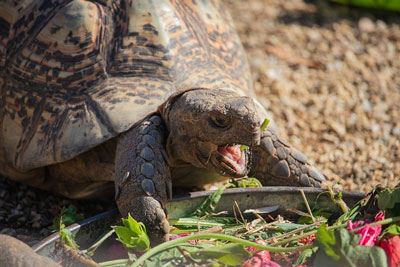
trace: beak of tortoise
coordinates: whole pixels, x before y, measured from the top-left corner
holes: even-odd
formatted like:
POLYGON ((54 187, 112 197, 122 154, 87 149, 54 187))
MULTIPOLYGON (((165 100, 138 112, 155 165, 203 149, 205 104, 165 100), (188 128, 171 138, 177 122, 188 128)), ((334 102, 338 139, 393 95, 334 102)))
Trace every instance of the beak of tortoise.
POLYGON ((235 177, 242 177, 246 175, 248 171, 247 166, 249 155, 249 148, 241 149, 241 145, 224 145, 222 146, 218 146, 216 153, 216 158, 218 162, 220 167, 225 174, 235 177))

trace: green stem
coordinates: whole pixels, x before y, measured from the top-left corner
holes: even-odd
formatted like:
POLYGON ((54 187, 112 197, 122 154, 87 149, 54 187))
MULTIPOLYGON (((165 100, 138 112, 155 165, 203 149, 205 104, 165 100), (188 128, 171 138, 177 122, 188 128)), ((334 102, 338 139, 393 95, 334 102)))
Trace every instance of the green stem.
MULTIPOLYGON (((318 230, 314 230, 303 234, 277 242, 271 245, 275 247, 281 245, 286 244, 292 241, 298 240, 305 237, 309 236, 313 234, 316 234, 318 230)), ((399 221, 400 221, 400 215, 396 217, 386 219, 376 222, 368 224, 367 225, 372 226, 379 225, 383 225, 393 223, 399 221)), ((332 230, 347 227, 347 223, 344 223, 344 224, 327 227, 328 230, 332 230)), ((361 229, 366 226, 365 224, 364 226, 362 226, 352 230, 351 232, 355 232, 361 229)))
POLYGON ((148 251, 132 264, 131 267, 139 266, 152 256, 164 250, 177 245, 191 240, 206 239, 216 239, 228 241, 237 243, 241 244, 245 246, 253 247, 258 249, 265 250, 272 252, 283 253, 288 252, 301 251, 315 246, 311 244, 304 246, 298 247, 294 247, 278 248, 270 246, 265 246, 249 241, 245 240, 235 237, 222 234, 195 234, 197 235, 192 235, 180 238, 163 243, 159 245, 148 251))
POLYGON ((114 229, 112 229, 103 236, 95 243, 92 246, 85 250, 83 250, 81 251, 89 256, 92 256, 97 248, 110 236, 115 232, 114 229))
MULTIPOLYGON (((313 230, 303 234, 295 236, 295 237, 290 238, 271 244, 271 245, 275 247, 281 245, 286 244, 290 242, 295 241, 300 239, 317 233, 318 229, 317 230, 313 230)), ((327 227, 329 229, 335 229, 342 228, 346 226, 346 224, 341 224, 343 225, 339 225, 327 227)))
POLYGON ((129 259, 116 259, 118 260, 114 260, 103 262, 97 264, 102 267, 111 266, 117 265, 126 264, 128 263, 129 259))

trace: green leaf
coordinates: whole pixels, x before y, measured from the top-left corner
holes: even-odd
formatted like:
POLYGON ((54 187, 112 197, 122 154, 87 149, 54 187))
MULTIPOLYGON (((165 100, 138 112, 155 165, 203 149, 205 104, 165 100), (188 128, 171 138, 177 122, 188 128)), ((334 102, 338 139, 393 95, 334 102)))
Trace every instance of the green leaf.
POLYGON ((150 242, 144 224, 133 219, 129 213, 128 215, 128 219, 122 218, 122 223, 123 221, 124 226, 113 226, 114 229, 118 237, 118 240, 127 248, 131 248, 135 251, 142 252, 147 251, 150 247, 150 242))
POLYGON ((330 0, 337 3, 350 5, 359 6, 367 8, 381 9, 385 9, 393 11, 400 11, 400 2, 397 0, 330 0))
POLYGON ((247 149, 249 147, 246 145, 241 145, 240 148, 241 151, 243 151, 247 149))
POLYGON ((301 252, 301 253, 293 264, 294 266, 301 265, 305 265, 307 261, 312 255, 318 251, 318 247, 315 247, 311 249, 307 249, 301 252))
POLYGON ((231 179, 231 183, 235 186, 233 187, 244 188, 248 188, 253 187, 258 188, 262 187, 262 185, 260 181, 256 178, 250 177, 245 177, 247 178, 231 179))
POLYGON ((202 249, 190 253, 191 257, 198 259, 204 260, 206 259, 211 260, 215 260, 227 265, 235 266, 239 265, 251 255, 244 247, 245 246, 235 243, 226 244, 202 249))
POLYGON ((321 266, 328 267, 332 266, 351 267, 363 266, 382 267, 387 267, 387 260, 384 250, 376 246, 372 247, 364 246, 359 246, 358 243, 361 235, 355 235, 344 229, 339 229, 334 232, 331 230, 327 230, 325 225, 321 225, 316 238, 317 244, 321 246, 321 248, 317 254, 314 262, 314 266, 321 266))
POLYGON ((230 187, 234 185, 231 183, 227 183, 219 188, 210 195, 207 198, 198 208, 187 216, 185 217, 201 217, 207 214, 208 214, 212 213, 215 209, 220 199, 222 194, 225 189, 230 187))
POLYGON ((63 207, 61 211, 60 216, 55 218, 51 227, 51 229, 56 230, 60 230, 60 223, 62 220, 62 223, 66 226, 68 226, 84 219, 84 217, 76 212, 76 207, 73 205, 71 205, 67 208, 63 207))
POLYGON ((358 202, 352 209, 347 212, 343 214, 338 218, 334 224, 335 225, 340 225, 345 223, 349 220, 353 220, 357 215, 359 211, 363 205, 365 203, 358 202))
MULTIPOLYGON (((307 225, 302 224, 292 223, 276 223, 272 225, 275 226, 279 228, 282 232, 288 232, 303 228, 307 225)), ((308 229, 310 230, 314 229, 312 228, 308 229)))
MULTIPOLYGON (((61 242, 70 247, 75 248, 79 248, 78 244, 75 241, 75 235, 73 235, 69 229, 65 228, 63 228, 60 232, 61 242)), ((64 227, 64 225, 61 226, 64 227)))
POLYGON ((169 219, 169 223, 175 227, 179 229, 196 229, 196 232, 199 225, 201 229, 205 229, 217 226, 225 227, 229 227, 237 225, 235 219, 232 217, 215 217, 211 216, 203 219, 199 221, 198 218, 185 218, 173 219, 169 219))
POLYGON ((396 224, 392 224, 384 230, 381 234, 379 238, 381 239, 384 236, 388 234, 389 235, 400 235, 400 226, 396 224))
MULTIPOLYGON (((182 254, 182 250, 188 254, 193 251, 203 248, 213 246, 210 244, 200 244, 196 245, 188 244, 180 244, 180 245, 163 251, 157 254, 146 260, 144 266, 148 267, 171 266, 188 266, 192 262, 188 262, 188 257, 186 257, 182 254)), ((202 262, 197 262, 200 263, 202 262)))
POLYGON ((265 118, 262 124, 261 125, 260 130, 262 134, 268 125, 270 121, 269 119, 265 118))
POLYGON ((340 257, 333 248, 336 244, 336 240, 334 234, 332 230, 328 230, 326 225, 324 222, 318 229, 316 237, 316 241, 321 247, 326 254, 331 257, 335 260, 338 260, 340 257))
POLYGON ((388 213, 387 215, 391 216, 395 216, 400 215, 400 187, 399 187, 392 189, 386 188, 381 191, 378 195, 378 207, 380 210, 384 210, 388 213))

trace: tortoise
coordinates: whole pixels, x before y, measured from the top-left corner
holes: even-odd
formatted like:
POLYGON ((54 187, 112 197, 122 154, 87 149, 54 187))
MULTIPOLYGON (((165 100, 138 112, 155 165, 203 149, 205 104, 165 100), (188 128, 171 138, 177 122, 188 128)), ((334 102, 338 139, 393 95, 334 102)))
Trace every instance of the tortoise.
POLYGON ((256 176, 264 185, 288 185, 320 187, 325 177, 307 161, 307 157, 289 143, 281 138, 271 117, 256 99, 246 56, 230 16, 220 1, 137 0, 133 1, 81 0, 66 1, 48 0, 0 1, 0 173, 14 180, 72 198, 112 198, 112 193, 123 217, 129 213, 138 220, 144 222, 153 239, 165 240, 170 232, 164 203, 172 196, 172 186, 199 186, 228 177, 256 176), (261 131, 264 118, 272 120, 267 128, 261 131))

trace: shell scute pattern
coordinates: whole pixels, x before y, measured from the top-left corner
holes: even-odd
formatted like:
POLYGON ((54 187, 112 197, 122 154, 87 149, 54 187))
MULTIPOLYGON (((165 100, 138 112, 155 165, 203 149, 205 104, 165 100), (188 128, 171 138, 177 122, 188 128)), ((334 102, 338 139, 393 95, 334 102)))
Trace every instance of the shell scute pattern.
POLYGON ((44 0, 40 1, 26 0, 22 1, 4 1, 0 3, 0 141, 4 154, 2 161, 19 170, 27 170, 68 160, 127 130, 144 117, 154 111, 175 91, 198 87, 219 88, 230 88, 244 94, 253 90, 245 55, 234 29, 231 19, 219 1, 143 1, 90 1, 78 0, 68 1, 44 0))

